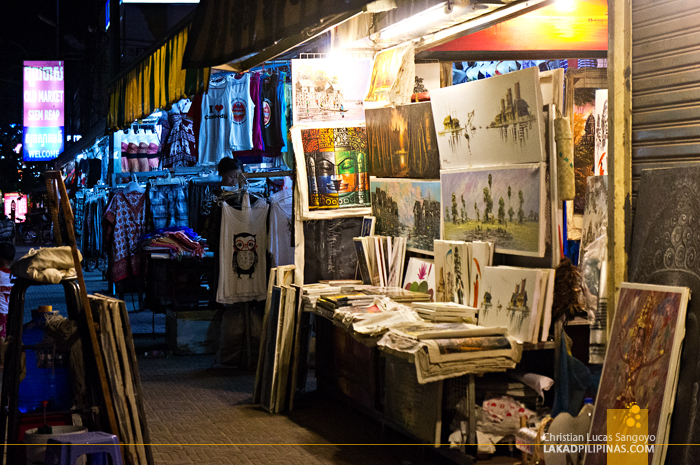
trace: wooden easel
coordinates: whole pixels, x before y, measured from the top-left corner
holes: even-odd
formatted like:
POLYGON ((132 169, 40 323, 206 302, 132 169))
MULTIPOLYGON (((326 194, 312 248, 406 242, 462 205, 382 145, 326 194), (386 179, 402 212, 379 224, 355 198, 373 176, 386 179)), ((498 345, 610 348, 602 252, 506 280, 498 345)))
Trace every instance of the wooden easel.
POLYGON ((71 248, 72 254, 80 291, 80 297, 87 324, 87 328, 98 374, 102 395, 111 433, 118 434, 118 429, 114 407, 103 361, 97 336, 95 324, 86 288, 75 237, 74 223, 75 219, 70 204, 67 192, 60 171, 46 171, 45 176, 50 209, 54 228, 55 241, 57 246, 62 246, 59 220, 58 222, 59 202, 63 209, 68 239, 68 244, 71 248))

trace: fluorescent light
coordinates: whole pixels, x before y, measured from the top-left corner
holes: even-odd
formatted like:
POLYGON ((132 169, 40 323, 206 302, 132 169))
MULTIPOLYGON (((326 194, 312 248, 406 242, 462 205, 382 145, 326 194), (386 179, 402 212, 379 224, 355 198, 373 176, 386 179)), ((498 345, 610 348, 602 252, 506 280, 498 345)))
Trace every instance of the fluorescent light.
POLYGON ((443 20, 449 16, 445 14, 444 9, 445 3, 441 3, 422 12, 412 16, 393 25, 380 32, 380 38, 389 40, 395 38, 408 35, 417 30, 424 30, 432 23, 443 20))

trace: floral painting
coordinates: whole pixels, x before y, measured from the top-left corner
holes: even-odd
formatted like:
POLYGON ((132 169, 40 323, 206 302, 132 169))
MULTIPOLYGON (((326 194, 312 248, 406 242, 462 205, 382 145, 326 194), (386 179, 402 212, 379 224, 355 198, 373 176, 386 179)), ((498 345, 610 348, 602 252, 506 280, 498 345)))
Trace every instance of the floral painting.
POLYGON ((431 301, 434 301, 435 291, 435 285, 434 264, 433 260, 428 260, 411 257, 408 263, 404 284, 405 289, 415 292, 428 293, 431 297, 431 301))

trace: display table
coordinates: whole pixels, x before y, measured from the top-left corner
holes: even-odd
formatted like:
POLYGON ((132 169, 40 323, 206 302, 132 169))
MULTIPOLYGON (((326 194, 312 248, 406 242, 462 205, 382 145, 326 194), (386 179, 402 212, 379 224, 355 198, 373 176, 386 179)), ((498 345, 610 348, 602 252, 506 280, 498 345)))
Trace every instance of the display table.
MULTIPOLYGON (((474 456, 457 449, 449 449, 446 440, 450 433, 449 427, 459 402, 465 402, 469 407, 469 419, 462 428, 465 444, 476 444, 475 386, 477 377, 473 374, 466 374, 434 382, 418 384, 414 356, 408 353, 377 346, 378 337, 367 337, 356 333, 333 318, 333 312, 316 306, 306 305, 303 310, 316 314, 316 373, 318 390, 338 396, 347 401, 349 405, 355 408, 415 440, 420 444, 433 447, 437 452, 457 463, 474 463, 474 456)), ((532 354, 544 350, 553 353, 554 342, 534 344, 525 344, 522 349, 532 354)))

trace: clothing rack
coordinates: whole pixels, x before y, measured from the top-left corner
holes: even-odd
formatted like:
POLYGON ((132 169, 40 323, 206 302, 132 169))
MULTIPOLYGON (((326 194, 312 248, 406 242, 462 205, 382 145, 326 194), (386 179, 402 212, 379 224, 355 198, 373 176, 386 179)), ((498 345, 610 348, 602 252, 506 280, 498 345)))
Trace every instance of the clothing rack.
POLYGON ((126 183, 122 182, 117 182, 117 180, 121 180, 127 173, 112 173, 112 183, 115 187, 121 184, 125 184, 132 181, 143 182, 151 178, 166 177, 170 177, 170 171, 166 170, 162 170, 160 171, 154 171, 132 172, 128 173, 129 177, 129 179, 126 183))

